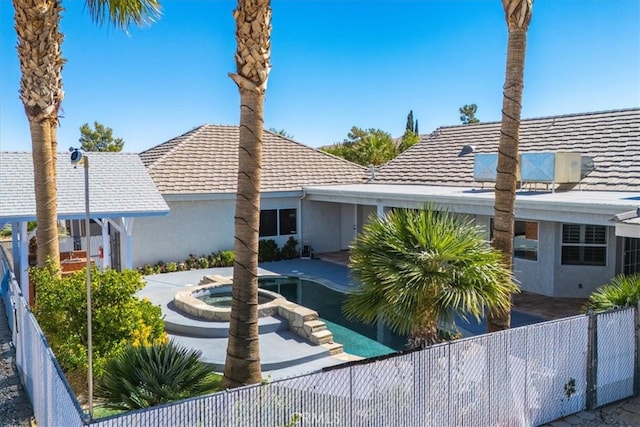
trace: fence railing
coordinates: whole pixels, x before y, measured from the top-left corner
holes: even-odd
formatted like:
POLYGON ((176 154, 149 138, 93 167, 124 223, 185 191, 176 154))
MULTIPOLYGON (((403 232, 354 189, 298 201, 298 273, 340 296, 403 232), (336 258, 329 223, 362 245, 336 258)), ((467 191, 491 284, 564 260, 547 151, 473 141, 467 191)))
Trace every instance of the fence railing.
POLYGON ((2 252, 0 258, 3 276, 3 299, 13 332, 16 360, 23 384, 30 397, 38 426, 80 426, 88 424, 99 427, 176 425, 185 426, 284 426, 298 418, 298 426, 445 425, 539 425, 585 409, 588 405, 599 406, 633 395, 637 376, 636 347, 637 310, 633 308, 594 315, 583 315, 450 342, 417 351, 342 365, 319 372, 223 392, 92 421, 87 421, 25 301, 2 252))

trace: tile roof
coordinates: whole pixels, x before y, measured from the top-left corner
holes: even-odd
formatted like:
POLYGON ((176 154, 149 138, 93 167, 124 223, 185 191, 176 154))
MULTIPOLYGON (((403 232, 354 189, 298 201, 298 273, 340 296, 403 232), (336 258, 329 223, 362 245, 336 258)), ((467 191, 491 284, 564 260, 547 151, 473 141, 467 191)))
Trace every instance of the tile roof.
MULTIPOLYGON (((129 153, 104 153, 92 152, 87 154, 89 161, 89 186, 90 212, 92 217, 97 218, 127 216, 148 216, 168 214, 169 209, 137 154, 129 153)), ((0 220, 8 222, 12 220, 35 220, 35 202, 32 153, 27 152, 0 152, 0 220)), ((83 165, 73 167, 70 162, 69 153, 58 153, 57 164, 58 214, 60 219, 83 218, 85 214, 84 181, 83 165)))
MULTIPOLYGON (((522 120, 520 131, 520 152, 563 151, 577 152, 593 158, 595 169, 580 181, 579 188, 583 190, 626 191, 640 191, 640 108, 530 119, 522 120)), ((501 122, 492 122, 439 128, 430 135, 423 135, 419 143, 379 169, 376 173, 375 183, 458 186, 479 186, 473 181, 474 155, 457 156, 464 145, 475 145, 475 153, 497 153, 501 122)))
MULTIPOLYGON (((140 157, 146 166, 156 185, 162 194, 208 194, 235 193, 237 177, 239 126, 204 125, 141 153, 140 157)), ((360 166, 268 131, 264 131, 261 190, 267 192, 300 190, 302 186, 362 182, 368 174, 366 169, 360 166)))

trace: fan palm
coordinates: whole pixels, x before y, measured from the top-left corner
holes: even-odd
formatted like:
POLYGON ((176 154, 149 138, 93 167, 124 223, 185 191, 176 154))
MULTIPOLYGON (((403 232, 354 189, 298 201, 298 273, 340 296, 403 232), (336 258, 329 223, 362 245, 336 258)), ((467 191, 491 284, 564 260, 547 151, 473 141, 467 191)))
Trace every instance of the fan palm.
POLYGON ((270 68, 270 51, 271 15, 270 0, 238 0, 237 7, 234 12, 237 48, 235 56, 237 73, 229 75, 238 86, 240 94, 240 118, 237 192, 234 223, 235 229, 235 259, 233 273, 232 300, 227 351, 224 372, 224 384, 226 388, 262 382, 260 359, 258 325, 258 284, 257 280, 258 264, 258 236, 260 212, 260 191, 262 160, 263 120, 264 97, 270 68))
MULTIPOLYGON (((495 190, 495 213, 493 246, 502 253, 504 262, 508 268, 512 269, 513 257, 514 215, 515 207, 516 175, 518 160, 520 119, 522 107, 521 103, 523 88, 527 30, 531 19, 533 0, 502 0, 509 33, 508 38, 506 71, 503 95, 502 118, 495 190)), ((510 309, 503 309, 490 310, 487 325, 489 331, 508 329, 510 325, 510 309)))
POLYGON ((96 395, 104 400, 104 406, 111 409, 130 410, 148 407, 217 391, 221 382, 221 376, 215 373, 211 367, 200 360, 201 351, 187 349, 170 341, 166 343, 149 346, 127 347, 119 355, 107 362, 104 375, 97 381, 96 395))
POLYGON ((410 335, 410 347, 421 347, 438 342, 438 324, 453 324, 454 314, 480 319, 484 316, 486 308, 508 310, 511 292, 517 292, 517 287, 513 282, 511 272, 502 264, 500 253, 492 248, 482 237, 482 230, 471 219, 444 211, 437 211, 433 205, 426 204, 421 210, 399 209, 388 213, 382 217, 372 219, 365 227, 363 233, 356 238, 351 254, 351 270, 354 277, 362 286, 348 295, 343 309, 347 317, 360 320, 370 324, 380 320, 397 333, 410 335))
POLYGON ((592 310, 597 311, 605 311, 625 307, 636 306, 640 300, 640 274, 632 275, 617 275, 607 284, 599 288, 591 294, 584 308, 584 311, 592 310))
MULTIPOLYGON (((62 80, 62 70, 64 62, 61 49, 63 35, 60 31, 61 14, 63 10, 61 0, 13 0, 15 27, 17 35, 17 48, 21 71, 20 94, 28 121, 31 135, 35 193, 37 230, 36 237, 38 267, 44 267, 47 258, 51 259, 55 265, 59 265, 59 250, 57 220, 56 163, 58 114, 64 95, 62 80)), ((100 23, 107 21, 120 28, 125 29, 132 23, 140 24, 157 15, 159 4, 157 0, 86 0, 86 5, 93 20, 100 23)))

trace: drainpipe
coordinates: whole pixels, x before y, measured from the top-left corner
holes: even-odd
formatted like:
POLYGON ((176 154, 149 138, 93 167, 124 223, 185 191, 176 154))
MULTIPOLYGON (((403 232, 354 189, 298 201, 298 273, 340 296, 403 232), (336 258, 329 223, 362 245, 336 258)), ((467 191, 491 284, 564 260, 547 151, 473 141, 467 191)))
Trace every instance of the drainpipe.
POLYGON ((298 203, 297 228, 298 232, 300 249, 300 253, 301 253, 303 245, 303 241, 302 218, 302 201, 306 196, 306 192, 303 186, 302 190, 302 194, 299 198, 298 203))

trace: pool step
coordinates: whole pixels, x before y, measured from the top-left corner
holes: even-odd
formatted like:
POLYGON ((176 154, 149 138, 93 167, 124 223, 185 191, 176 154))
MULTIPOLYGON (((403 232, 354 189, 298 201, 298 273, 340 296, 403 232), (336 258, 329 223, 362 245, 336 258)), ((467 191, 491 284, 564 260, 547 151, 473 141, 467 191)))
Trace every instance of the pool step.
POLYGON ((324 329, 311 333, 310 340, 313 344, 318 345, 333 343, 333 335, 330 330, 324 329))
POLYGON ((332 343, 322 344, 322 347, 325 348, 329 351, 329 355, 332 356, 340 355, 344 353, 344 350, 343 345, 335 342, 330 342, 332 343))

